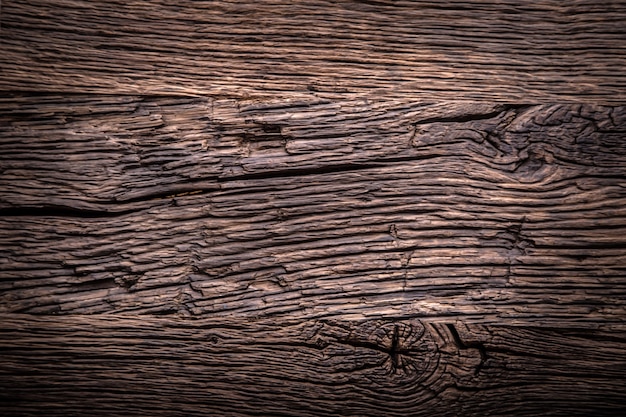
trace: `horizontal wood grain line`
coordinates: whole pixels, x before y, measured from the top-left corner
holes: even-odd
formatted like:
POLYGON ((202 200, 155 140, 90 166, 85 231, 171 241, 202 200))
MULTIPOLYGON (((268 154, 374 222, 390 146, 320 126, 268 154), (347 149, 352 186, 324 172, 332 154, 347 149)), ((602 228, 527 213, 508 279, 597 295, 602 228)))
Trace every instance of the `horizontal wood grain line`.
POLYGON ((190 320, 145 317, 103 316, 55 316, 1 315, 0 326, 0 382, 3 410, 15 416, 30 415, 45 410, 47 415, 108 415, 123 409, 126 415, 144 415, 148 409, 152 415, 297 415, 306 416, 339 415, 464 415, 614 415, 623 410, 625 364, 622 353, 626 345, 623 331, 602 329, 582 331, 576 329, 472 324, 457 320, 380 320, 352 321, 339 318, 315 321, 226 319, 190 320))
POLYGON ((179 6, 158 0, 125 2, 48 0, 30 1, 12 0, 4 2, 0 24, 3 32, 0 60, 3 70, 0 85, 1 90, 30 91, 194 95, 218 97, 338 97, 387 94, 396 97, 419 97, 434 100, 461 98, 505 102, 573 102, 624 103, 626 79, 623 75, 626 3, 615 0, 599 4, 587 1, 563 2, 546 0, 527 5, 516 2, 452 2, 444 6, 436 2, 299 1, 295 4, 274 1, 252 2, 195 2, 179 6))

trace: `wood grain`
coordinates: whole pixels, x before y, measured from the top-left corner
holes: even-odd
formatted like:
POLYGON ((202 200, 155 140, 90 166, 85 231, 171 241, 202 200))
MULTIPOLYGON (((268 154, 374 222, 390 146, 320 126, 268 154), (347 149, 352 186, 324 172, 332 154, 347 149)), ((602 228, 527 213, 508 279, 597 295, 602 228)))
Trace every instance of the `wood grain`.
POLYGON ((613 416, 626 414, 626 100, 626 1, 429 1, 392 0, 280 1, 4 0, 0 18, 0 415, 15 416, 495 416, 613 416))
POLYGON ((219 318, 195 320, 113 316, 58 316, 2 315, 0 322, 0 396, 5 414, 15 416, 37 415, 43 409, 48 416, 125 414, 182 416, 209 415, 243 416, 260 415, 291 416, 421 416, 548 415, 552 416, 617 415, 624 411, 623 404, 626 339, 622 329, 618 333, 601 330, 583 332, 550 328, 470 325, 457 321, 442 322, 373 320, 360 322, 337 320, 289 321, 282 320, 258 321, 219 318))
POLYGON ((3 260, 0 306, 3 312, 48 314, 141 313, 204 317, 228 315, 256 317, 279 316, 310 318, 337 316, 356 318, 460 316, 471 322, 595 327, 599 324, 623 323, 625 306, 625 214, 626 108, 583 105, 517 106, 459 102, 435 104, 389 101, 258 102, 185 98, 141 98, 84 95, 6 97, 1 144, 0 251, 3 260))
POLYGON ((2 3, 0 61, 0 91, 83 92, 129 94, 164 94, 233 97, 265 96, 338 98, 350 95, 417 97, 428 100, 473 99, 503 102, 592 102, 622 104, 626 97, 626 78, 624 74, 626 35, 626 2, 613 0, 603 1, 578 0, 565 3, 559 0, 478 2, 372 1, 208 1, 179 3, 133 0, 6 0, 2 3))

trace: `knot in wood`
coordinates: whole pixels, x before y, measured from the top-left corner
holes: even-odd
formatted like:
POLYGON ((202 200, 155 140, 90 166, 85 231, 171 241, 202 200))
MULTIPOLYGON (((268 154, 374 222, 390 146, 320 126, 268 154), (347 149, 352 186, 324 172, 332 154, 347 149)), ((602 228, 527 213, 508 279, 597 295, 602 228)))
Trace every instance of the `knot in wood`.
POLYGON ((424 380, 432 373, 437 362, 438 349, 430 333, 420 321, 414 320, 408 322, 385 322, 377 321, 365 323, 361 331, 368 335, 368 340, 371 347, 387 355, 382 365, 385 370, 385 375, 396 374, 418 380, 424 380))
POLYGON ((536 183, 540 183, 544 181, 553 174, 557 168, 554 165, 554 158, 552 154, 538 147, 529 146, 529 149, 523 151, 518 154, 518 159, 513 168, 513 172, 517 181, 528 184, 536 183))

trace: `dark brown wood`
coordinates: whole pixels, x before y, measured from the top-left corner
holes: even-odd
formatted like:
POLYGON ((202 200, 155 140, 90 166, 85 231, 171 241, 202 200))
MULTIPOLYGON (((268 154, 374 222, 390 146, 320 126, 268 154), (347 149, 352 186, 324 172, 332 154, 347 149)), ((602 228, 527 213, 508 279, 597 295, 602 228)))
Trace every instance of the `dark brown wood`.
POLYGON ((624 262, 626 108, 572 105, 496 105, 462 102, 431 104, 392 100, 293 102, 80 95, 5 96, 1 134, 0 252, 2 256, 0 366, 6 411, 12 415, 29 415, 45 409, 47 415, 125 414, 316 415, 612 415, 621 411, 624 398, 624 262))
POLYGON ((626 2, 459 2, 389 1, 209 2, 10 0, 2 2, 0 58, 0 416, 174 415, 277 416, 610 416, 626 414, 626 135, 625 78, 626 2))
POLYGON ((8 129, 0 150, 4 172, 0 179, 2 250, 6 260, 0 305, 5 312, 36 313, 140 313, 202 316, 226 313, 251 316, 284 315, 311 318, 339 314, 355 318, 458 315, 491 322, 506 319, 524 323, 573 322, 592 327, 599 323, 622 322, 625 305, 625 190, 623 186, 626 155, 626 108, 571 105, 509 106, 453 102, 436 105, 390 102, 346 102, 255 104, 186 99, 75 96, 69 97, 37 96, 34 114, 27 114, 34 98, 7 98, 4 120, 8 129))
POLYGON ((622 104, 626 98, 626 77, 624 73, 626 2, 619 0, 594 1, 590 0, 492 1, 412 1, 300 0, 296 2, 274 1, 196 1, 183 3, 158 0, 6 0, 2 2, 0 60, 0 90, 48 92, 83 92, 131 94, 165 94, 231 97, 276 96, 295 98, 356 96, 385 94, 429 100, 474 99, 504 102, 591 102, 622 104))
POLYGON ((374 320, 356 322, 331 319, 306 321, 274 320, 249 321, 230 317, 195 320, 117 316, 46 316, 2 315, 0 322, 1 342, 2 402, 7 415, 21 416, 39 413, 43 408, 47 416, 84 415, 189 415, 364 416, 432 416, 536 415, 613 416, 623 407, 626 338, 623 332, 601 330, 583 331, 551 328, 469 325, 462 322, 396 321, 374 320))

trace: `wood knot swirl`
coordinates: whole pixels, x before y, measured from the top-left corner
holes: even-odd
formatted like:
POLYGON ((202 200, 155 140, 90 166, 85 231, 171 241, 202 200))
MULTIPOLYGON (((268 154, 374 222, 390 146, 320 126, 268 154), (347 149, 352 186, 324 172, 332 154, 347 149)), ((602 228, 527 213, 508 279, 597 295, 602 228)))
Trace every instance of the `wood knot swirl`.
POLYGON ((435 371, 439 358, 438 348, 434 339, 423 323, 417 320, 405 321, 393 321, 374 320, 361 323, 349 329, 345 328, 343 334, 336 335, 338 342, 342 345, 348 345, 358 348, 365 348, 376 354, 372 360, 377 362, 374 368, 383 372, 373 372, 370 377, 379 381, 400 379, 412 385, 427 380, 435 371))
POLYGON ((421 321, 414 320, 409 322, 390 322, 380 325, 372 334, 375 341, 386 350, 388 357, 383 365, 387 374, 400 374, 421 380, 427 378, 432 372, 436 366, 438 354, 437 346, 421 321))

